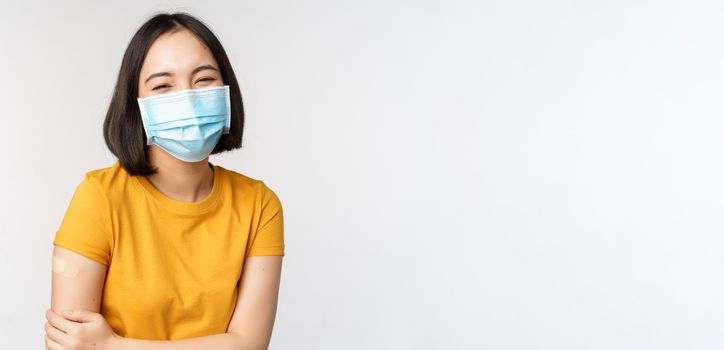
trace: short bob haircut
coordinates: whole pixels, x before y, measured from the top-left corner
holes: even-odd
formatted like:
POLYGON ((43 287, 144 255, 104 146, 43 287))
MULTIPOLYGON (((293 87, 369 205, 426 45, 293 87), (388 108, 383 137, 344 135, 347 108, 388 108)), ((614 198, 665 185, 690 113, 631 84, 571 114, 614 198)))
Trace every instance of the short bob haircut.
POLYGON ((238 83, 228 57, 219 40, 203 22, 187 13, 178 12, 176 13, 159 13, 147 20, 137 31, 132 38, 124 54, 113 94, 103 125, 103 133, 107 147, 118 159, 122 167, 131 175, 148 175, 156 173, 157 169, 150 165, 148 155, 148 147, 139 108, 137 101, 139 76, 142 64, 151 45, 162 34, 187 29, 194 34, 209 48, 218 65, 224 84, 229 85, 231 109, 230 130, 228 134, 223 134, 211 154, 241 148, 244 124, 244 112, 242 98, 238 83))

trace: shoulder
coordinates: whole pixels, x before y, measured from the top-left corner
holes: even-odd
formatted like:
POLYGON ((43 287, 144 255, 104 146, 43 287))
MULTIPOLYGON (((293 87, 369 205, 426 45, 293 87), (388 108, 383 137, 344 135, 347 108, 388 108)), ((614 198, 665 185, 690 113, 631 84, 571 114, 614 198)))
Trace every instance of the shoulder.
POLYGON ((121 165, 119 161, 117 161, 113 164, 105 167, 92 169, 85 172, 84 176, 84 180, 89 180, 97 182, 103 185, 107 185, 115 183, 120 181, 124 181, 130 176, 121 165))
POLYGON ((111 165, 104 167, 96 168, 89 170, 84 173, 83 180, 79 186, 84 187, 93 188, 95 193, 107 199, 117 197, 113 194, 122 194, 127 188, 127 184, 131 177, 119 163, 121 162, 117 161, 111 165))
POLYGON ((233 191, 249 194, 249 193, 253 193, 256 200, 263 202, 269 201, 271 199, 278 200, 275 191, 270 188, 265 181, 247 175, 221 166, 217 165, 226 175, 228 179, 233 191))

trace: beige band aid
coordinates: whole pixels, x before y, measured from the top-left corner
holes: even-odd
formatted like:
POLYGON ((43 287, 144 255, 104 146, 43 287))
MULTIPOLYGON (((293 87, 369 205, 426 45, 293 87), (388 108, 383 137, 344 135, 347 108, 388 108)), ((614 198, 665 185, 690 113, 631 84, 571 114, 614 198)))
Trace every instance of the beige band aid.
POLYGON ((66 277, 71 278, 75 277, 79 271, 77 264, 70 263, 63 259, 57 256, 53 256, 52 261, 52 271, 66 277))

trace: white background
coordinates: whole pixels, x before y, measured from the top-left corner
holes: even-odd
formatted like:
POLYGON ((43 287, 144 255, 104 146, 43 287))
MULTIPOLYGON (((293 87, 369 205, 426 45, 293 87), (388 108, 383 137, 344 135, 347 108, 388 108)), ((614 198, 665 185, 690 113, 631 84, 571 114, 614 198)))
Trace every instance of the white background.
POLYGON ((126 45, 137 28, 157 10, 186 10, 206 21, 225 46, 240 81, 247 119, 243 149, 210 158, 220 165, 264 181, 280 196, 285 212, 286 255, 272 349, 700 349, 724 348, 724 196, 722 93, 724 77, 724 4, 714 1, 352 1, 116 2, 4 2, 0 11, 1 202, 0 219, 0 349, 42 349, 44 311, 50 304, 52 240, 76 186, 86 171, 111 165, 115 161, 102 140, 102 124, 126 45))

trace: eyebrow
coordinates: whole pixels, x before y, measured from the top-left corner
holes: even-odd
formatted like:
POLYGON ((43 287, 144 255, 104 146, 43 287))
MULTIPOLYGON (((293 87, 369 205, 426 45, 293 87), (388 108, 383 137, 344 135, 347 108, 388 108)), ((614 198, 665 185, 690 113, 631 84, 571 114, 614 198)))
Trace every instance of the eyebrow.
MULTIPOLYGON (((213 70, 218 72, 217 68, 211 65, 201 65, 203 66, 196 67, 191 73, 192 76, 203 70, 213 70)), ((144 82, 144 84, 149 83, 147 82, 153 78, 163 76, 173 76, 173 73, 167 72, 158 72, 150 75, 144 82)))

